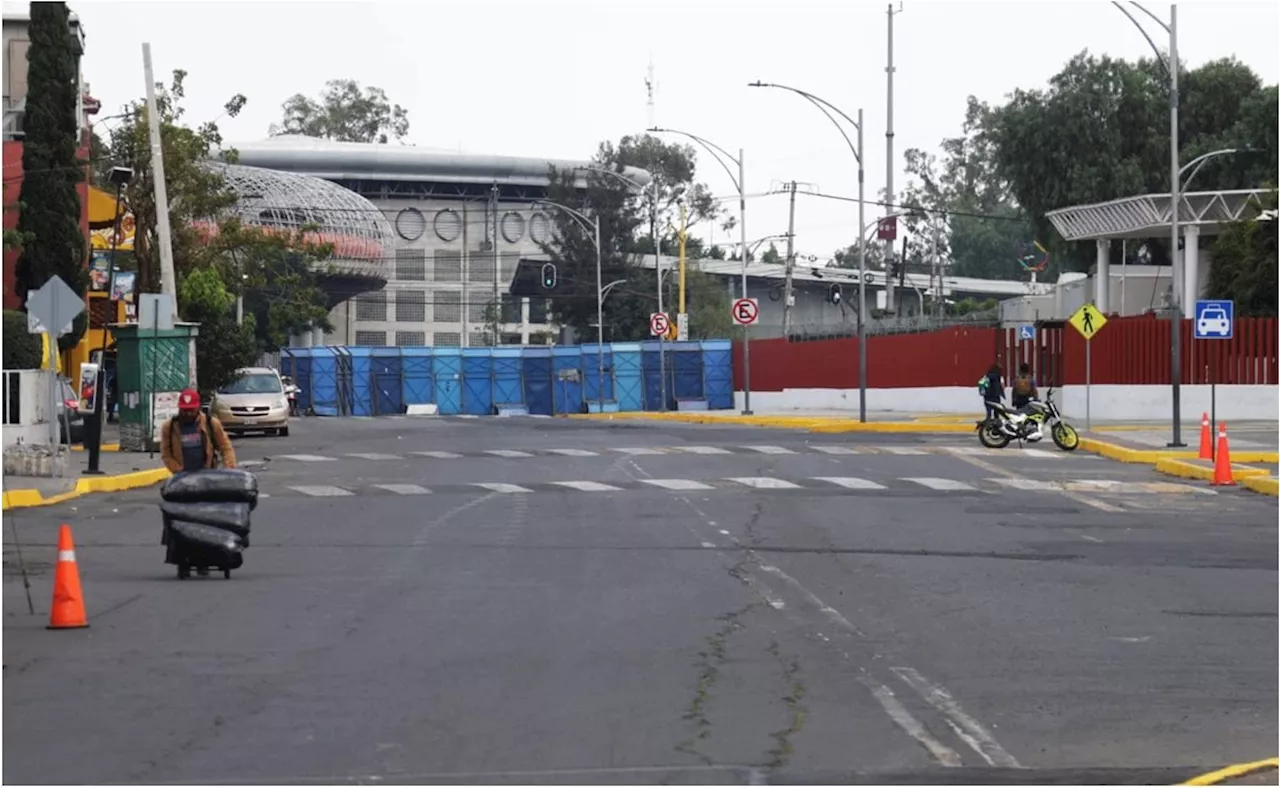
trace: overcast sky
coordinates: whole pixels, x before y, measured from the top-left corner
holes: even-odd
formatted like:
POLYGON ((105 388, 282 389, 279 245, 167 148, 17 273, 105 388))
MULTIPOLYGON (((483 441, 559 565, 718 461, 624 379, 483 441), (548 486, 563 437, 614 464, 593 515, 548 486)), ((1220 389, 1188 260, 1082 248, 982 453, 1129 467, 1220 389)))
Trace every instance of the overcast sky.
MULTIPOLYGON (((642 131, 648 124, 645 79, 650 58, 656 68, 656 123, 698 134, 734 152, 745 148, 747 192, 764 192, 789 179, 811 182, 826 194, 856 195, 856 164, 841 136, 817 110, 795 94, 747 87, 755 79, 792 85, 825 98, 852 116, 865 110, 866 195, 873 199, 885 182, 887 3, 834 0, 641 2, 637 0, 486 0, 403 2, 103 2, 72 0, 87 33, 84 75, 108 116, 144 90, 140 43, 151 42, 158 79, 178 67, 188 71, 186 104, 193 123, 217 117, 229 96, 241 92, 250 100, 241 116, 221 123, 230 142, 263 138, 288 95, 318 93, 327 79, 349 78, 380 87, 409 111, 413 144, 475 153, 574 158, 591 156, 600 141, 642 131)), ((1015 88, 1039 88, 1081 49, 1132 59, 1151 54, 1143 36, 1108 1, 908 2, 894 18, 896 71, 894 98, 896 190, 903 187, 902 152, 911 146, 935 150, 943 137, 958 134, 968 94, 996 103, 1015 88)), ((1271 84, 1278 82, 1278 4, 1260 1, 1179 3, 1179 54, 1190 67, 1233 54, 1271 84)), ((856 206, 801 195, 796 206, 797 249, 825 257, 856 239, 856 206)), ((748 201, 748 239, 787 231, 787 197, 771 196, 748 201)), ((734 191, 728 177, 707 155, 699 155, 699 175, 721 196, 734 191)), ((1169 39, 1155 23, 1136 12, 1160 47, 1169 39)), ((1167 20, 1170 6, 1151 3, 1146 7, 1167 20)), ((27 4, 4 2, 6 12, 27 4)))

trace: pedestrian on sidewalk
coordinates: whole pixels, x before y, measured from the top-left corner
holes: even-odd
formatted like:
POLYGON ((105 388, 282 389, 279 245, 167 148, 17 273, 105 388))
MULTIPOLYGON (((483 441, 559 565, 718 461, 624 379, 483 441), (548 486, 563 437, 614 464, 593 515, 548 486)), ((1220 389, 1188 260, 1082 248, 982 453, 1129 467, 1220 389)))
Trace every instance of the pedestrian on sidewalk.
POLYGON ((230 441, 220 421, 211 415, 207 416, 202 412, 199 394, 195 390, 188 388, 180 393, 178 415, 165 422, 161 435, 161 454, 164 465, 173 473, 189 472, 220 467, 235 468, 237 464, 235 453, 230 441))
POLYGON ((1001 367, 997 364, 992 364, 988 371, 978 382, 979 390, 982 395, 986 411, 986 417, 990 419, 995 417, 996 411, 995 405, 999 405, 1004 398, 1004 386, 1001 367))

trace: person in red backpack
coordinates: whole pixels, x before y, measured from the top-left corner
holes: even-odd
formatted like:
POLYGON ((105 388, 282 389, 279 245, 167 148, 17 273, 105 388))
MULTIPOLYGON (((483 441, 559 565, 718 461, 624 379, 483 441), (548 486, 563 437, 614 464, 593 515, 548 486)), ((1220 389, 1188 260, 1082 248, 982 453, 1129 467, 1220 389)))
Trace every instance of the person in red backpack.
MULTIPOLYGON (((1023 362, 1018 369, 1018 373, 1011 385, 1011 405, 1019 413, 1030 415, 1031 411, 1028 407, 1032 402, 1038 400, 1038 389, 1029 364, 1023 362)), ((1040 423, 1037 419, 1034 423, 1036 429, 1027 437, 1032 440, 1037 440, 1042 437, 1040 423)))

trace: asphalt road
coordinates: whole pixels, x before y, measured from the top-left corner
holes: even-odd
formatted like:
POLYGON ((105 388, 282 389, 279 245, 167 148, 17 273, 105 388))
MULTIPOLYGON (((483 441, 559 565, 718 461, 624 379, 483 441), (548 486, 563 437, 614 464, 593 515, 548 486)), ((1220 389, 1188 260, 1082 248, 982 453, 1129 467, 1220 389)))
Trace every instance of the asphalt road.
POLYGON ((1176 483, 1145 468, 1042 447, 988 452, 967 436, 823 435, 749 428, 526 419, 297 421, 291 437, 237 440, 241 460, 258 461, 263 492, 245 565, 233 575, 178 581, 163 560, 155 489, 6 514, 31 575, 36 616, 29 615, 11 530, 4 535, 4 781, 8 783, 1169 783, 1228 764, 1273 756, 1277 737, 1277 544, 1275 500, 1248 492, 1176 483), (88 630, 46 631, 57 523, 71 523, 92 626, 88 630))

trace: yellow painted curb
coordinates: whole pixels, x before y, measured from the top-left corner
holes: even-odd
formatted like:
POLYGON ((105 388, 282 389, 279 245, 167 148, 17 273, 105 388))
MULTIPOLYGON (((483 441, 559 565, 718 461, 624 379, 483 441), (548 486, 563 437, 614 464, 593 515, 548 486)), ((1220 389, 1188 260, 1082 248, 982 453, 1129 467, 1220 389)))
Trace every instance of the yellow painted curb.
POLYGON ((1256 476, 1242 479, 1240 483, 1245 488, 1257 493, 1267 495, 1274 497, 1280 497, 1280 480, 1272 476, 1256 476))
MULTIPOLYGON (((1162 473, 1182 478, 1193 479, 1212 482, 1215 469, 1198 465, 1179 459, 1167 458, 1159 460, 1155 463, 1155 470, 1162 473)), ((1232 463, 1232 476, 1238 480, 1256 477, 1265 477, 1270 475, 1268 470, 1232 463)))
MULTIPOLYGON (((100 445, 100 451, 105 452, 120 452, 120 447, 118 443, 108 443, 100 445)), ((83 452, 87 450, 82 444, 76 444, 71 447, 73 451, 83 452)))
MULTIPOLYGON (((1096 439, 1081 436, 1079 448, 1124 463, 1152 464, 1165 459, 1193 460, 1198 458, 1198 450, 1186 449, 1132 449, 1096 439)), ((1256 451, 1231 451, 1232 463, 1256 463, 1275 464, 1280 463, 1280 452, 1256 451)))
POLYGON ((1181 785, 1200 786, 1217 784, 1225 780, 1246 775, 1255 772, 1264 770, 1269 768, 1273 769, 1280 768, 1280 758, 1272 758, 1248 763, 1236 764, 1192 778, 1181 785))
MULTIPOLYGON (((681 412, 658 413, 642 411, 610 414, 566 414, 567 418, 598 420, 640 420, 706 424, 744 425, 788 429, 806 429, 815 433, 849 433, 858 432, 881 433, 973 433, 977 417, 966 423, 943 423, 922 419, 903 422, 878 421, 863 423, 849 417, 761 416, 714 416, 699 412, 681 412)), ((963 417, 949 417, 947 421, 955 421, 963 417)))
POLYGON ((58 503, 96 492, 117 492, 150 486, 169 478, 171 474, 166 467, 116 475, 84 478, 79 479, 74 490, 46 498, 36 489, 7 490, 3 492, 2 510, 43 506, 58 503))
POLYGON ((848 433, 906 433, 927 434, 950 433, 972 433, 976 432, 974 424, 957 424, 914 422, 842 422, 815 425, 809 431, 813 433, 831 434, 848 433))

